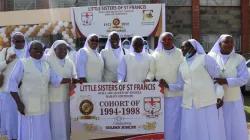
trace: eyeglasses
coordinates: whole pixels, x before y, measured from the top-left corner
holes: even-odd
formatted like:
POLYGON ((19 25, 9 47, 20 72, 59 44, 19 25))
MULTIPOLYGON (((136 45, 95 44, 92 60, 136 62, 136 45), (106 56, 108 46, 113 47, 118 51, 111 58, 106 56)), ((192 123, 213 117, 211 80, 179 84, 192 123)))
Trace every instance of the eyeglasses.
POLYGON ((16 40, 15 43, 25 43, 25 40, 16 40))

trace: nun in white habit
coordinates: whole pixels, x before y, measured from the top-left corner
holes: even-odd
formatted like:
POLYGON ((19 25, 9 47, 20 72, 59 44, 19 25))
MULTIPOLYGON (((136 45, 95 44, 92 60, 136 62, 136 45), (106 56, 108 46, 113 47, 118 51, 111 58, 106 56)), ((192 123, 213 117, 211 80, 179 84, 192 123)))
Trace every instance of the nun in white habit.
POLYGON ((147 41, 145 39, 144 42, 145 53, 147 53, 151 55, 153 52, 152 48, 151 50, 150 48, 147 41))
POLYGON ((249 73, 245 61, 244 57, 239 54, 235 53, 233 40, 232 36, 224 34, 220 36, 220 37, 208 54, 216 60, 220 67, 220 77, 216 79, 217 83, 223 86, 225 93, 223 100, 224 104, 222 108, 223 114, 221 112, 220 116, 224 116, 224 120, 226 135, 226 140, 248 140, 248 131, 246 123, 246 119, 244 109, 242 102, 241 93, 240 87, 246 84, 249 77, 249 73))
POLYGON ((10 92, 15 101, 19 111, 18 118, 18 140, 52 140, 51 133, 49 117, 49 98, 48 87, 49 83, 50 83, 57 88, 60 84, 69 83, 76 83, 80 81, 73 78, 63 78, 56 75, 50 67, 48 63, 42 60, 41 60, 44 51, 42 43, 38 41, 32 41, 26 49, 24 58, 18 61, 13 70, 8 81, 6 89, 10 92), (21 83, 20 90, 19 87, 20 82, 21 83))
POLYGON ((102 80, 104 65, 103 61, 100 55, 97 50, 97 49, 99 45, 99 39, 98 35, 94 34, 90 34, 87 38, 85 42, 84 47, 79 50, 76 55, 76 67, 77 77, 84 82, 102 82, 102 80))
MULTIPOLYGON (((158 42, 157 48, 156 49, 151 56, 150 70, 147 76, 147 80, 145 81, 154 81, 154 77, 158 82, 162 79, 167 81, 167 83, 175 83, 177 82, 178 72, 179 65, 181 64, 184 58, 181 50, 175 47, 173 43, 174 43, 174 37, 172 33, 168 32, 165 32, 160 35, 158 42)), ((164 110, 164 121, 165 131, 164 129, 165 136, 165 140, 180 140, 181 128, 181 109, 182 95, 182 91, 171 92, 166 88, 164 88, 164 96, 165 94, 164 103, 165 103, 164 110)))
POLYGON ((223 88, 219 85, 214 83, 213 79, 219 77, 219 67, 215 60, 211 57, 205 54, 203 48, 200 43, 193 39, 188 40, 184 42, 183 41, 181 49, 186 59, 180 64, 179 68, 178 77, 178 81, 173 84, 169 84, 164 80, 160 80, 160 86, 163 88, 169 88, 169 91, 174 92, 183 90, 182 110, 181 129, 181 140, 221 140, 220 138, 222 134, 220 134, 218 116, 218 112, 217 108, 220 108, 222 105, 221 101, 224 93, 223 88))
POLYGON ((125 49, 129 50, 130 48, 130 41, 127 39, 125 39, 122 43, 122 47, 125 49))
POLYGON ((145 50, 143 46, 143 38, 139 36, 135 36, 132 38, 132 42, 130 48, 130 53, 124 56, 122 59, 117 71, 118 75, 117 78, 119 79, 116 81, 121 82, 142 82, 146 79, 148 71, 149 71, 150 63, 150 55, 146 53, 145 54, 145 50))
MULTIPOLYGON (((70 118, 69 99, 69 84, 62 84, 57 87, 54 87, 53 84, 49 84, 49 91, 50 113, 50 126, 53 140, 69 140, 70 138, 70 118)), ((67 56, 67 50, 69 45, 63 40, 58 40, 53 43, 53 44, 48 52, 46 56, 46 62, 50 65, 51 69, 55 72, 55 74, 61 77, 70 78, 77 78, 76 74, 75 67, 73 63, 67 56)))
POLYGON ((119 65, 121 60, 123 57, 124 56, 129 53, 127 49, 122 48, 121 39, 118 33, 114 31, 109 34, 108 39, 106 44, 105 49, 102 50, 100 54, 104 62, 104 68, 103 81, 106 82, 113 82, 117 81, 117 69, 119 65))
POLYGON ((10 93, 6 90, 6 86, 11 73, 15 65, 19 59, 23 58, 24 54, 24 49, 27 45, 24 35, 20 32, 16 32, 12 34, 11 41, 11 47, 7 48, 4 48, 0 53, 0 70, 3 74, 4 76, 3 84, 1 88, 0 86, 0 95, 2 99, 1 116, 1 134, 3 135, 7 135, 9 140, 16 139, 17 139, 18 133, 17 127, 18 123, 18 111, 15 102, 12 97, 10 93))

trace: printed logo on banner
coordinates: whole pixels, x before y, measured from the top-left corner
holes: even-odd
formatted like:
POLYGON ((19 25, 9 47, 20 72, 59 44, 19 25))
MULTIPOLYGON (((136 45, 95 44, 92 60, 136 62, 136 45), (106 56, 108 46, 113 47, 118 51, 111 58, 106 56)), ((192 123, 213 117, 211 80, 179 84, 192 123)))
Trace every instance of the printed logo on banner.
POLYGON ((79 108, 80 112, 84 115, 89 115, 93 112, 94 108, 94 103, 93 105, 92 101, 88 100, 83 100, 80 104, 79 108))
POLYGON ((113 23, 116 27, 117 26, 120 24, 120 20, 117 18, 116 17, 113 21, 113 23))
POLYGON ((119 24, 121 23, 121 22, 119 18, 117 18, 113 19, 113 23, 112 21, 113 25, 112 28, 115 29, 120 29, 125 28, 119 24))
POLYGON ((160 114, 161 116, 162 114, 162 112, 160 112, 161 108, 161 98, 159 97, 145 97, 144 100, 144 109, 146 113, 142 114, 144 115, 148 118, 158 118, 160 114))
POLYGON ((129 22, 120 22, 122 21, 118 18, 114 18, 112 21, 112 23, 104 23, 104 26, 108 26, 107 32, 115 31, 120 32, 126 32, 126 30, 125 26, 128 26, 129 24, 129 22))
POLYGON ((143 10, 143 20, 151 20, 153 17, 153 10, 143 10))
POLYGON ((84 12, 82 13, 81 14, 81 20, 83 25, 91 25, 92 19, 93 21, 93 13, 91 12, 84 12))
POLYGON ((79 116, 73 120, 76 120, 74 121, 83 120, 99 120, 99 117, 92 115, 91 115, 94 111, 95 107, 94 106, 94 102, 90 99, 92 98, 82 98, 84 99, 80 99, 79 102, 78 106, 79 112, 84 116, 79 116))

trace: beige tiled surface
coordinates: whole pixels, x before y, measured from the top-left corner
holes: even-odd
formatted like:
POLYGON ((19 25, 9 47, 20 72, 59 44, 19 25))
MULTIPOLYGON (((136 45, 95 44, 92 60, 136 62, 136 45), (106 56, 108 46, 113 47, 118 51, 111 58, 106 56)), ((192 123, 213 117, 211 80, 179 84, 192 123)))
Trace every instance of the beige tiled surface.
POLYGON ((0 140, 8 140, 7 137, 0 136, 0 140))
MULTIPOLYGON (((9 139, 5 136, 1 136, 0 134, 0 140, 7 140, 9 139)), ((249 136, 249 140, 250 140, 250 134, 249 136)), ((250 130, 249 129, 249 131, 250 131, 250 130)))

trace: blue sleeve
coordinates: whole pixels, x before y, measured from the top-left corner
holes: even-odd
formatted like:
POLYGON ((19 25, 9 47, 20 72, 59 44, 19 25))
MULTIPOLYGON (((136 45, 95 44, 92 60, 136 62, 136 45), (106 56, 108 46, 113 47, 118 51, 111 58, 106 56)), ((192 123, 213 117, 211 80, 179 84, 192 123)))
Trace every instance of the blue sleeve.
POLYGON ((59 76, 56 75, 54 71, 50 68, 50 82, 54 87, 58 87, 60 84, 63 78, 59 76))
POLYGON ((249 78, 249 74, 248 69, 245 63, 245 60, 244 60, 238 65, 237 70, 237 77, 235 78, 226 78, 228 83, 228 86, 232 87, 235 86, 242 86, 246 84, 247 84, 249 78))
POLYGON ((21 60, 19 60, 14 67, 9 78, 6 86, 6 90, 10 92, 18 92, 19 88, 18 90, 18 86, 22 79, 24 74, 24 66, 21 60))
POLYGON ((81 49, 77 52, 76 57, 76 69, 77 77, 80 78, 86 77, 86 65, 88 58, 86 53, 84 49, 81 49))
POLYGON ((124 82, 126 76, 127 70, 127 65, 124 59, 124 56, 121 61, 117 70, 117 76, 118 80, 117 78, 118 82, 124 82))
POLYGON ((178 71, 177 82, 176 83, 170 84, 169 85, 169 91, 173 92, 182 91, 184 87, 184 82, 182 78, 182 76, 180 70, 178 71))

